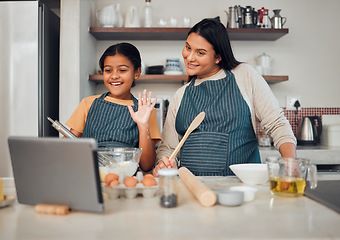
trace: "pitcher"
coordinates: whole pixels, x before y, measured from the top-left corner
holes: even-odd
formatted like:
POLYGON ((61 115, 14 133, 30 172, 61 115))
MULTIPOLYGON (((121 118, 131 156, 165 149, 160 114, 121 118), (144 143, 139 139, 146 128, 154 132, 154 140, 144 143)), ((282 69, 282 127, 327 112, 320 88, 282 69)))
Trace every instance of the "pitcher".
POLYGON ((96 15, 97 18, 100 23, 103 27, 114 27, 117 23, 118 20, 117 17, 115 5, 111 5, 106 7, 105 7, 101 10, 97 10, 96 15))
POLYGON ((280 13, 281 9, 274 9, 273 11, 274 13, 274 15, 271 19, 270 17, 272 28, 277 29, 281 29, 286 22, 287 18, 285 17, 281 17, 280 13))
POLYGON ((291 197, 298 197, 303 195, 306 187, 306 181, 308 176, 310 184, 310 188, 312 189, 317 187, 317 171, 316 166, 306 159, 292 158, 279 158, 271 157, 266 159, 267 166, 268 170, 269 181, 271 193, 275 195, 291 197))
POLYGON ((239 27, 238 24, 237 10, 237 6, 235 4, 235 7, 231 6, 230 8, 229 6, 229 12, 225 11, 227 15, 228 22, 227 23, 227 28, 237 28, 239 27))
POLYGON ((126 14, 125 21, 125 27, 140 27, 140 20, 138 8, 135 6, 129 6, 129 7, 126 14))

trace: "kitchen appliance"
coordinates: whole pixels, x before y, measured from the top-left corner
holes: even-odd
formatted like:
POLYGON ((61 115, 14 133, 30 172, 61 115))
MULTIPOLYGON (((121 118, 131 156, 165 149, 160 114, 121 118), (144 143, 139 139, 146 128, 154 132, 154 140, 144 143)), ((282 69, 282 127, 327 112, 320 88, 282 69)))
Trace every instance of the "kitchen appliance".
MULTIPOLYGON (((159 128, 160 133, 162 132, 165 119, 167 111, 168 104, 169 104, 168 100, 164 99, 165 98, 160 98, 158 97, 155 105, 157 120, 159 128)), ((152 99, 152 103, 154 100, 155 99, 152 99)))
POLYGON ((269 24, 270 20, 268 14, 268 9, 265 9, 263 6, 262 8, 258 10, 258 16, 257 27, 260 28, 269 28, 269 24))
POLYGON ((238 22, 238 16, 237 14, 238 8, 236 5, 234 6, 229 7, 229 12, 225 11, 226 12, 228 21, 227 22, 227 28, 237 28, 239 27, 238 22))
POLYGON ((47 136, 57 136, 60 134, 53 129, 47 119, 47 115, 54 119, 59 119, 59 51, 60 21, 58 16, 39 1, 16 1, 6 2, 0 1, 0 14, 2 21, 0 21, 1 36, 0 39, 0 70, 1 74, 0 83, 0 107, 1 111, 0 120, 0 176, 8 176, 12 175, 12 169, 7 144, 7 139, 9 135, 34 136, 44 137, 47 136))
POLYGON ((261 73, 264 75, 269 75, 271 74, 272 66, 272 58, 268 55, 264 53, 263 54, 257 57, 256 58, 257 67, 258 66, 262 67, 261 68, 261 73))
POLYGON ((270 19, 272 27, 272 28, 277 29, 281 29, 286 22, 287 18, 286 17, 282 17, 280 14, 281 9, 275 9, 273 10, 274 14, 272 18, 270 18, 270 19))
POLYGON ((137 6, 129 6, 126 14, 125 21, 125 27, 140 27, 140 23, 139 12, 137 6))
POLYGON ((340 146, 340 115, 322 115, 322 128, 323 128, 320 141, 322 145, 331 146, 340 146))
POLYGON ((308 116, 300 119, 298 124, 297 133, 297 141, 298 145, 316 145, 320 143, 320 139, 322 131, 322 125, 321 118, 317 116, 308 116))
POLYGON ((255 28, 255 27, 257 23, 258 14, 253 7, 247 5, 243 12, 243 16, 244 22, 243 27, 246 28, 255 28))

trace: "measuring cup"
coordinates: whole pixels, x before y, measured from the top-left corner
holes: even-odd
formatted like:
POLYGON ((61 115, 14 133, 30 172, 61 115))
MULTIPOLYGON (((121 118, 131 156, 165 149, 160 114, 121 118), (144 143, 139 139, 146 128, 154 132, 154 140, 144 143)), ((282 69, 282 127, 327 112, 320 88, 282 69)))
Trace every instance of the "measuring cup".
POLYGON ((306 187, 306 181, 309 180, 309 186, 312 190, 317 187, 317 170, 315 165, 310 162, 310 160, 298 158, 282 158, 270 157, 266 159, 268 171, 269 181, 271 193, 275 195, 291 197, 298 197, 303 195, 306 187))

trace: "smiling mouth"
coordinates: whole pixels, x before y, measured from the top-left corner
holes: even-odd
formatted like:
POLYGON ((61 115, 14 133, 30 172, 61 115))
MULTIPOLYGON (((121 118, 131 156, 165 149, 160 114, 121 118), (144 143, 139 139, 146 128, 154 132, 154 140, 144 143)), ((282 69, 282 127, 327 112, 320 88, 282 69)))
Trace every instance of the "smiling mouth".
POLYGON ((124 84, 121 82, 111 82, 110 85, 117 86, 124 84))
POLYGON ((195 65, 193 64, 187 63, 187 67, 190 68, 194 68, 198 66, 199 65, 195 65))

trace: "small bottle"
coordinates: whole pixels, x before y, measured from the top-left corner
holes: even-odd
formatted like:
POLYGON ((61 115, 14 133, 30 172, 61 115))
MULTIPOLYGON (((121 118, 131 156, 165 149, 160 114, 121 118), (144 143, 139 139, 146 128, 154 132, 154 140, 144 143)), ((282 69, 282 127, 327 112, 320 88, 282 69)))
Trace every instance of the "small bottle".
POLYGON ((143 15, 144 19, 144 27, 152 27, 153 14, 153 10, 151 4, 151 0, 145 0, 146 2, 145 6, 144 7, 144 17, 143 15))
POLYGON ((178 173, 178 169, 168 168, 170 169, 164 168, 166 169, 161 169, 158 171, 159 177, 159 188, 160 206, 166 208, 172 208, 177 206, 178 202, 178 191, 177 184, 178 176, 177 178, 178 173))
POLYGON ((266 134, 265 130, 260 130, 259 133, 258 138, 258 142, 259 146, 263 147, 267 147, 271 146, 271 141, 270 137, 266 134))

